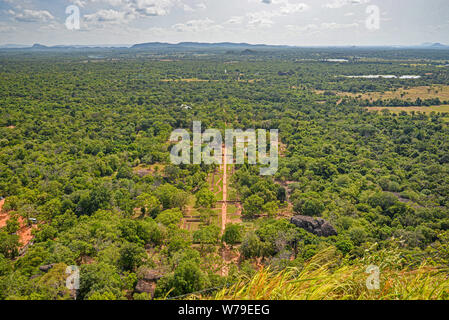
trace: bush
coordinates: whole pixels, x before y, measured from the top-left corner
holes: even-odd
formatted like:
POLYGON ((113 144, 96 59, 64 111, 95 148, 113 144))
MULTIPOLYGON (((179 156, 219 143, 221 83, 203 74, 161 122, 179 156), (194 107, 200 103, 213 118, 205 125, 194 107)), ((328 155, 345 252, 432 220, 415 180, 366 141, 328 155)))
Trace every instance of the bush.
POLYGON ((228 224, 222 237, 222 241, 226 243, 231 245, 231 246, 236 244, 242 241, 242 231, 243 227, 241 225, 235 224, 228 224))
POLYGON ((163 224, 163 225, 168 226, 172 224, 177 225, 179 225, 183 217, 183 216, 182 212, 178 209, 170 209, 172 210, 168 210, 164 211, 157 216, 156 221, 157 222, 163 224))
POLYGON ((338 250, 342 252, 345 255, 349 253, 354 247, 352 242, 349 240, 341 240, 337 242, 335 244, 338 250))

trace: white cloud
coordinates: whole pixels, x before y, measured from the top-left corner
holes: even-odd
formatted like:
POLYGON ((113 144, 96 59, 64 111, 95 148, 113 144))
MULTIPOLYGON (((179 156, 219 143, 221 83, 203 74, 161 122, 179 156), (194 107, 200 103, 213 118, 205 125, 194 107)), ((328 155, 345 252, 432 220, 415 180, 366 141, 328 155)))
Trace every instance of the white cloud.
POLYGON ((360 26, 358 23, 354 22, 355 23, 343 24, 333 22, 331 23, 322 23, 319 27, 323 30, 336 30, 341 29, 356 28, 360 26))
POLYGON ((292 25, 286 25, 286 29, 293 32, 308 32, 312 34, 317 32, 324 31, 339 30, 344 29, 357 28, 361 26, 357 23, 341 24, 333 22, 327 23, 329 22, 324 22, 320 24, 309 24, 304 26, 292 25))
POLYGON ((232 17, 228 19, 225 23, 226 24, 231 24, 231 25, 235 24, 239 24, 243 23, 244 19, 244 17, 242 16, 232 16, 232 17))
POLYGON ((135 19, 156 16, 167 16, 176 5, 188 12, 195 11, 195 8, 185 4, 180 0, 71 0, 71 2, 82 7, 87 7, 87 4, 92 4, 97 3, 109 6, 96 12, 88 14, 84 14, 83 20, 87 23, 87 28, 102 27, 109 25, 127 24, 135 19))
MULTIPOLYGON (((304 12, 310 8, 308 4, 302 3, 290 3, 289 0, 262 0, 263 3, 269 4, 276 7, 272 11, 265 10, 249 13, 245 16, 248 18, 248 26, 252 28, 257 27, 271 27, 274 23, 273 18, 284 16, 300 12, 304 12)), ((255 1, 251 0, 249 1, 255 1)))
POLYGON ((196 6, 198 9, 203 10, 207 8, 206 4, 202 2, 200 4, 199 2, 196 6))
POLYGON ((12 15, 15 20, 21 22, 46 22, 52 20, 54 20, 54 16, 49 12, 45 10, 35 10, 25 9, 19 12, 12 10, 8 10, 8 13, 12 15))
POLYGON ((175 31, 180 32, 191 32, 212 31, 216 31, 224 28, 220 25, 216 25, 213 20, 207 18, 205 19, 192 20, 185 22, 187 23, 181 23, 173 25, 172 27, 175 31))
POLYGON ((354 5, 365 4, 370 2, 370 0, 332 0, 332 1, 324 5, 323 7, 333 9, 335 9, 343 7, 347 5, 354 5))
POLYGON ((79 3, 83 6, 85 6, 87 2, 94 3, 103 3, 108 5, 112 7, 118 8, 122 11, 127 11, 144 16, 165 16, 176 6, 183 8, 187 11, 191 11, 195 9, 191 6, 186 4, 181 0, 70 0, 74 3, 79 3))
POLYGON ((178 2, 177 0, 126 0, 131 11, 134 11, 144 16, 163 16, 167 15, 170 11, 178 2))
POLYGON ((2 24, 4 23, 0 24, 0 32, 4 33, 16 31, 18 29, 15 27, 10 25, 2 24))
POLYGON ((271 19, 273 18, 280 15, 279 14, 278 12, 268 11, 257 11, 259 12, 249 13, 247 14, 248 22, 248 26, 253 27, 268 27, 272 26, 275 22, 271 19))
POLYGON ((201 2, 202 3, 197 3, 194 5, 189 5, 184 3, 180 3, 180 5, 183 9, 184 11, 189 12, 195 12, 199 10, 203 10, 207 8, 205 4, 201 2))
POLYGON ((184 11, 189 12, 193 12, 196 10, 189 5, 185 4, 183 6, 184 11))
POLYGON ((292 4, 294 3, 288 3, 288 2, 280 8, 280 13, 284 15, 300 12, 307 10, 310 7, 306 4, 302 3, 292 4))
POLYGON ((124 11, 118 11, 111 9, 103 9, 93 14, 89 14, 84 16, 84 20, 89 23, 90 22, 95 24, 108 23, 114 23, 118 24, 122 23, 126 23, 135 18, 132 13, 124 11))
POLYGON ((60 30, 65 28, 65 26, 59 23, 55 22, 52 23, 43 25, 39 27, 40 30, 49 31, 49 30, 51 31, 56 30, 60 30))
POLYGON ((86 5, 86 1, 84 0, 70 0, 70 4, 71 3, 79 7, 84 7, 86 5))

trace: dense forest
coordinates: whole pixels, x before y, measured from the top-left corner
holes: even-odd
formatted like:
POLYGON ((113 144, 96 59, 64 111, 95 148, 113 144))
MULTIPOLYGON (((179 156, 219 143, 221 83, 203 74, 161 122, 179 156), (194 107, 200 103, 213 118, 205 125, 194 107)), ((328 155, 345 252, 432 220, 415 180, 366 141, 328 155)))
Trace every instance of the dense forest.
MULTIPOLYGON (((449 260, 449 126, 449 96, 439 95, 449 84, 449 54, 447 50, 363 49, 209 49, 160 52, 142 49, 128 50, 0 50, 0 299, 75 299, 96 300, 174 298, 200 292, 207 296, 231 286, 245 286, 266 271, 291 274, 290 266, 299 273, 309 270, 312 260, 332 270, 351 268, 363 273, 369 264, 376 264, 389 275, 428 267, 428 274, 447 275, 449 260), (201 121, 204 128, 279 129, 281 147, 278 172, 273 176, 260 176, 257 165, 228 165, 227 199, 223 199, 223 167, 216 165, 174 165, 170 163, 170 133, 179 127, 192 131, 193 121, 201 121), (292 224, 290 218, 297 215, 323 219, 335 229, 337 235, 321 236, 292 224), (66 266, 80 266, 79 290, 70 290, 66 285, 66 266), (383 93, 426 88, 419 97, 384 98, 383 93), (228 201, 226 220, 220 214, 222 201, 228 201), (365 75, 392 75, 396 77, 356 78, 365 75), (375 113, 365 107, 389 107, 375 113), (378 95, 376 99, 367 99, 366 94, 378 95), (421 110, 406 111, 410 105, 421 110)), ((428 295, 432 298, 449 298, 447 277, 437 281, 443 285, 428 295)), ((221 291, 221 297, 232 297, 229 292, 221 291)), ((389 279, 381 277, 382 286, 389 279)))

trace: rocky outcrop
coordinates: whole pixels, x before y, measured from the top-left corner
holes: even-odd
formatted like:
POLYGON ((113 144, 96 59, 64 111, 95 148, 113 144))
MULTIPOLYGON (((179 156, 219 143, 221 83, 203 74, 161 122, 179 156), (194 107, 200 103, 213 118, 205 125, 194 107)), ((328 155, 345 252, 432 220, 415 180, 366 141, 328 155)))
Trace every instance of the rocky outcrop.
POLYGON ((138 281, 134 291, 137 293, 147 293, 151 294, 151 297, 154 297, 154 293, 156 288, 157 282, 162 276, 156 271, 152 270, 145 270, 139 274, 139 276, 140 280, 138 281))
POLYGON ((138 293, 147 293, 151 294, 151 297, 154 297, 154 293, 156 288, 156 283, 143 280, 139 280, 135 288, 135 292, 138 293))
POLYGON ((298 215, 291 218, 291 223, 298 227, 303 229, 318 236, 328 237, 337 235, 335 228, 327 221, 321 218, 315 218, 307 216, 298 215))
POLYGON ((39 267, 39 270, 46 273, 51 269, 53 268, 55 264, 51 264, 47 265, 44 265, 39 267))

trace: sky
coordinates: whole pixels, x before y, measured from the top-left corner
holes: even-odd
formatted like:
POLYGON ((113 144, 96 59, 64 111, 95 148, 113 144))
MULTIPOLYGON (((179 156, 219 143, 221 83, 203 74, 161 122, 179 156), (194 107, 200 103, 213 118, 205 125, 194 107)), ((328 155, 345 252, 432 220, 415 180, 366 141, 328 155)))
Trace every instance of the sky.
POLYGON ((186 41, 205 42, 238 42, 301 46, 394 45, 414 45, 437 42, 449 44, 449 0, 443 0, 0 0, 0 45, 9 44, 19 44, 30 45, 37 43, 48 45, 103 45, 132 44, 148 42, 167 42, 174 43, 186 41))

